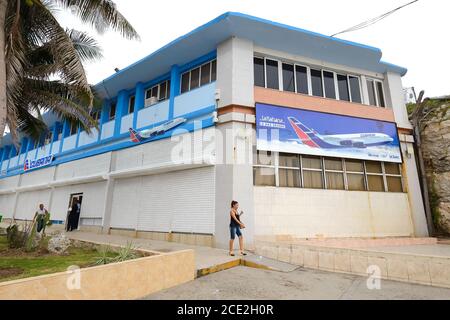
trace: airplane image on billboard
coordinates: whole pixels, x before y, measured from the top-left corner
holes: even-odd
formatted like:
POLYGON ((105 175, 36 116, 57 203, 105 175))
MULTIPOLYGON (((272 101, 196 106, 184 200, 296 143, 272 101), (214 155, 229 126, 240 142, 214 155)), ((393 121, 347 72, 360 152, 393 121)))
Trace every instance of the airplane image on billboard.
POLYGON ((347 158, 402 163, 402 158, 396 124, 391 122, 340 115, 307 110, 275 106, 256 103, 257 150, 261 150, 332 157, 347 158))

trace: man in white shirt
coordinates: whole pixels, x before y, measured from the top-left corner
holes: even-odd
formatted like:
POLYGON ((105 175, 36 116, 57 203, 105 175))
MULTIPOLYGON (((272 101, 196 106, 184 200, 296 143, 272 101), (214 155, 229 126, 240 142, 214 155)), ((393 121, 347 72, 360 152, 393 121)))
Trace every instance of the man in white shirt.
POLYGON ((38 233, 41 232, 44 227, 45 220, 45 216, 48 212, 45 208, 43 204, 40 204, 39 207, 40 208, 36 211, 34 219, 37 221, 37 231, 38 233))

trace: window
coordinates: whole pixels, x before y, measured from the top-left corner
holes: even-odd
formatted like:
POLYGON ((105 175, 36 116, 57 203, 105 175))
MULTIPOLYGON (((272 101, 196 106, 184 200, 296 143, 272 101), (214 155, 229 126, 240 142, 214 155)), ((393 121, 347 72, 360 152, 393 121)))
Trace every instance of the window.
POLYGON ((276 184, 275 167, 274 154, 270 152, 261 151, 257 151, 254 148, 254 155, 253 159, 255 164, 254 167, 254 185, 263 186, 275 186, 276 184))
POLYGON ((378 81, 376 81, 377 97, 378 106, 383 107, 385 107, 385 102, 384 98, 383 87, 382 82, 378 81))
POLYGON ((346 175, 347 179, 348 190, 353 191, 366 191, 366 186, 364 172, 364 165, 363 161, 359 160, 352 160, 346 159, 345 162, 346 175))
MULTIPOLYGON (((145 93, 146 100, 153 98, 155 98, 156 101, 154 103, 157 101, 163 101, 170 98, 170 80, 166 80, 166 81, 160 83, 146 90, 146 95, 145 93)), ((146 103, 145 107, 147 107, 151 105, 152 104, 146 103)))
POLYGON ((327 98, 336 99, 336 93, 335 86, 334 73, 332 72, 327 71, 323 71, 324 86, 325 92, 325 97, 327 98))
POLYGON ((349 88, 347 76, 345 75, 338 74, 337 77, 338 85, 339 99, 341 100, 350 101, 349 88))
POLYGON ((386 105, 384 96, 383 85, 381 81, 371 79, 367 79, 367 86, 369 97, 369 104, 374 106, 385 107, 386 105))
POLYGON ((265 87, 265 74, 264 59, 255 57, 254 60, 254 80, 255 86, 264 87, 265 87))
POLYGON ((283 83, 283 90, 286 91, 295 92, 295 85, 294 70, 294 66, 290 64, 283 63, 282 65, 283 83))
POLYGON ((302 164, 303 186, 304 188, 323 189, 324 187, 323 183, 322 160, 320 157, 302 156, 302 164))
POLYGON ((45 139, 44 145, 47 145, 51 143, 52 141, 53 135, 53 131, 47 131, 45 138, 45 139))
POLYGON ((200 68, 196 68, 191 71, 190 86, 190 90, 192 90, 199 87, 200 85, 200 68))
POLYGON ((213 82, 217 80, 217 60, 213 60, 211 63, 211 82, 213 82))
POLYGON ((385 174, 386 176, 387 188, 389 192, 403 192, 403 186, 400 165, 393 163, 384 163, 385 174))
POLYGON ((128 114, 130 114, 134 112, 135 101, 135 97, 134 95, 129 98, 128 114))
POLYGON ((279 168, 278 172, 279 176, 279 187, 301 187, 300 166, 300 159, 298 155, 292 154, 285 154, 281 153, 279 156, 279 168))
POLYGON ((266 59, 266 78, 267 88, 275 89, 279 89, 279 80, 278 65, 278 61, 266 59))
POLYGON ((200 85, 202 86, 211 82, 211 65, 209 62, 201 67, 201 76, 200 85))
POLYGON ((296 77, 297 93, 309 94, 308 83, 308 79, 307 68, 302 66, 296 66, 296 77))
POLYGON ((349 80, 351 97, 351 101, 357 103, 362 103, 361 95, 360 82, 358 77, 354 76, 349 76, 349 80))
POLYGON ((109 118, 110 120, 114 120, 115 119, 116 111, 116 107, 117 103, 116 102, 112 102, 114 103, 111 103, 110 107, 109 118))
POLYGON ((295 188, 304 188, 338 190, 384 192, 404 192, 401 170, 401 165, 394 163, 388 163, 350 159, 334 158, 323 157, 282 153, 275 153, 263 151, 256 151, 256 147, 254 147, 254 186, 271 186, 295 188))
MULTIPOLYGON (((181 94, 185 93, 189 91, 210 83, 216 81, 217 75, 217 61, 213 60, 191 70, 186 72, 181 75, 181 86, 180 90, 181 94)), ((169 98, 170 92, 170 82, 167 83, 167 88, 166 98, 169 98)))
POLYGON ((78 128, 76 124, 74 123, 72 123, 70 129, 70 136, 77 134, 77 130, 78 128))
POLYGON ((345 190, 344 176, 343 165, 343 160, 339 159, 325 158, 324 160, 325 170, 326 188, 328 189, 345 190))
POLYGON ((310 70, 311 74, 311 77, 312 93, 313 96, 323 97, 322 78, 322 74, 321 70, 312 69, 310 70))
POLYGON ((190 78, 190 74, 189 72, 182 75, 181 84, 181 93, 184 93, 189 91, 189 84, 190 78))
POLYGON ((382 163, 380 162, 370 161, 366 161, 365 164, 366 164, 366 168, 368 184, 368 190, 371 191, 385 191, 383 175, 382 167, 382 163))

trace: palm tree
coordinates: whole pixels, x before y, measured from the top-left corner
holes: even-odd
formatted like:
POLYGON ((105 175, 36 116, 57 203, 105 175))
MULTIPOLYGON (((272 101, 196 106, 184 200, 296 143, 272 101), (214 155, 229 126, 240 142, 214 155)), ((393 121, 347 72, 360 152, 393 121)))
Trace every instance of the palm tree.
POLYGON ((55 10, 62 8, 68 10, 83 22, 92 26, 97 32, 102 33, 108 30, 115 30, 127 39, 139 39, 138 34, 126 19, 117 10, 113 1, 107 0, 0 0, 0 139, 7 124, 16 144, 18 140, 17 132, 21 130, 36 140, 47 128, 41 117, 41 111, 51 111, 63 119, 80 126, 88 132, 97 125, 90 115, 94 102, 94 93, 86 78, 83 62, 101 58, 101 50, 94 39, 81 31, 64 29, 54 17, 55 10))

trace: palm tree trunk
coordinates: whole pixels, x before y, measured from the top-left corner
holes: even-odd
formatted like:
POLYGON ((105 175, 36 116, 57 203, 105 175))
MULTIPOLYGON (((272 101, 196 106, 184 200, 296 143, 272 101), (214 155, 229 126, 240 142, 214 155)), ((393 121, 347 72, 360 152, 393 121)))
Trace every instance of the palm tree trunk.
POLYGON ((6 84, 6 72, 5 49, 5 23, 7 7, 7 0, 0 0, 0 142, 3 136, 6 124, 7 105, 6 84))

